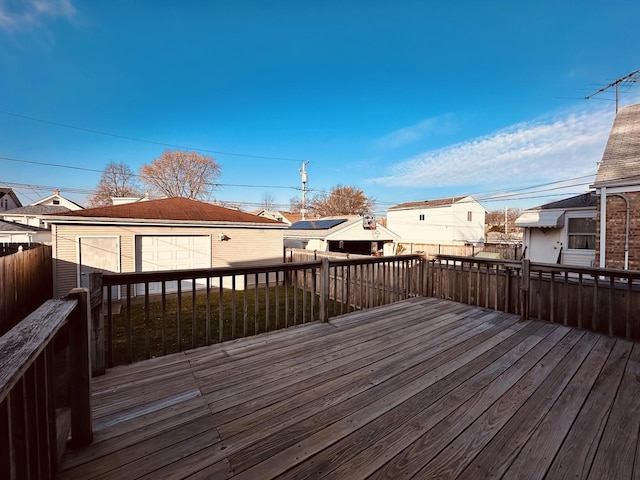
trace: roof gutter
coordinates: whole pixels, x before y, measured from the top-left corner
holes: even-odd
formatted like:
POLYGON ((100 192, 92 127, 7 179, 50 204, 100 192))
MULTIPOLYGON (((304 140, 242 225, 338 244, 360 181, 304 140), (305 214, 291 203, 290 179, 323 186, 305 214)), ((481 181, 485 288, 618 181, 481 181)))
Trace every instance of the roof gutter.
POLYGON ((51 224, 71 224, 100 225, 111 224, 127 226, 166 226, 222 228, 239 228, 243 227, 252 228, 281 229, 287 229, 287 224, 276 222, 263 223, 257 222, 208 221, 147 219, 128 219, 105 217, 98 217, 94 218, 90 217, 68 216, 45 216, 42 218, 51 224))

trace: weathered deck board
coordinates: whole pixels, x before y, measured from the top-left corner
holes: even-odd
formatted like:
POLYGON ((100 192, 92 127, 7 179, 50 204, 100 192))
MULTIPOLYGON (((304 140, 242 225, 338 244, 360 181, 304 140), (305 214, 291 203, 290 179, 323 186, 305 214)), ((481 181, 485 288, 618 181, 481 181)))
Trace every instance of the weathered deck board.
POLYGON ((94 441, 87 449, 66 452, 58 477, 62 479, 89 478, 249 479, 356 478, 633 478, 638 460, 640 345, 555 324, 533 321, 521 322, 516 316, 433 298, 419 298, 341 316, 326 324, 314 323, 117 368, 93 381, 94 441))

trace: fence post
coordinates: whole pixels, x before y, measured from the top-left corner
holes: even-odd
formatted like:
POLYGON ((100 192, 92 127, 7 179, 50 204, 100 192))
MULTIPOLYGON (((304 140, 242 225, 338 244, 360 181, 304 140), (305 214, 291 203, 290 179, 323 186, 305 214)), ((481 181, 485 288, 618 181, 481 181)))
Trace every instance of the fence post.
POLYGON ((529 302, 530 280, 530 260, 526 258, 522 260, 521 279, 521 320, 525 320, 528 319, 529 313, 529 302))
POLYGON ((321 260, 320 272, 319 301, 319 320, 322 322, 328 322, 329 302, 330 274, 329 257, 323 256, 321 260))
POLYGON ((92 376, 105 375, 105 348, 104 325, 104 318, 102 310, 103 297, 102 272, 93 271, 90 275, 89 279, 90 283, 90 303, 91 325, 91 358, 92 376))
POLYGON ((70 382, 71 424, 71 442, 74 447, 88 445, 92 440, 91 391, 90 338, 89 330, 90 312, 89 291, 85 288, 73 288, 67 297, 78 299, 78 305, 69 320, 70 371, 73 377, 70 382))

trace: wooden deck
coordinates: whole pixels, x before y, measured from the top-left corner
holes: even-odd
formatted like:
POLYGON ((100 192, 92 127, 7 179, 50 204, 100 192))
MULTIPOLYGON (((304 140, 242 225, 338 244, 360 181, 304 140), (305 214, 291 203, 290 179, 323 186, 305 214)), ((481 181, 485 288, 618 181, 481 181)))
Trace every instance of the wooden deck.
POLYGON ((640 344, 544 322, 520 322, 516 316, 432 298, 419 298, 339 317, 326 324, 315 323, 114 369, 93 382, 94 442, 87 449, 66 452, 58 477, 62 479, 114 478, 182 479, 421 478, 510 479, 563 478, 624 479, 640 477, 639 431, 640 421, 640 344))

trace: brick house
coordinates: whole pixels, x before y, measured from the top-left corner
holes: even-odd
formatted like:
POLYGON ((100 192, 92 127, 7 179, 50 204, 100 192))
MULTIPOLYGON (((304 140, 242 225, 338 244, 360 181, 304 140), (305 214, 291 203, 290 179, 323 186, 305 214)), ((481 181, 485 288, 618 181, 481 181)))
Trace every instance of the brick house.
POLYGON ((598 201, 596 224, 596 264, 603 268, 640 270, 640 103, 620 109, 616 115, 609 138, 592 187, 596 190, 598 201))

